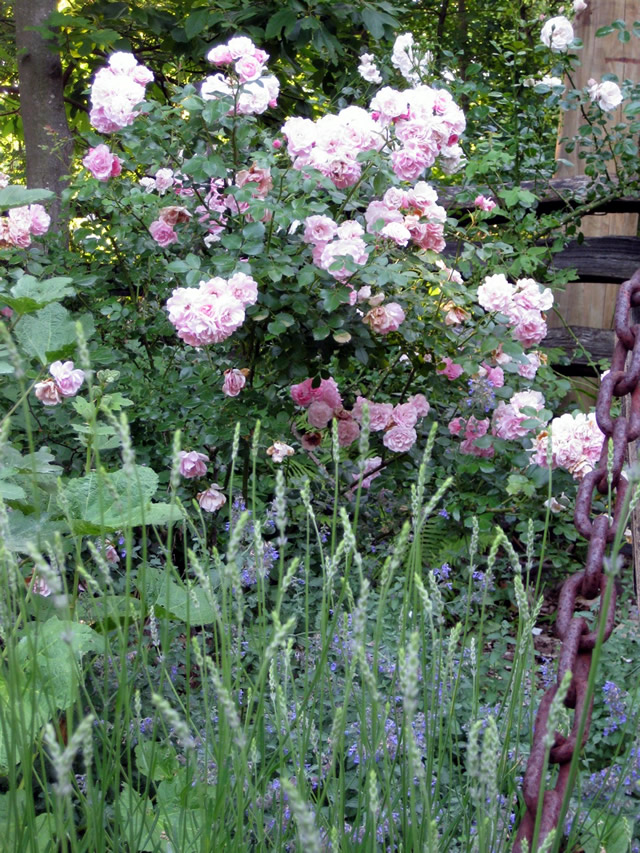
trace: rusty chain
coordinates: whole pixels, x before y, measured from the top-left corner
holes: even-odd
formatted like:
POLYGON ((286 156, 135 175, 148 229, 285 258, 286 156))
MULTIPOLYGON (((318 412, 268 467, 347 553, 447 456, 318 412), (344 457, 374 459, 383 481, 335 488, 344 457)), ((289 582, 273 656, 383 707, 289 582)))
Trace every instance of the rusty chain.
MULTIPOLYGON (((527 841, 531 851, 540 797, 542 797, 538 844, 542 843, 552 829, 557 828, 564 798, 569 783, 571 762, 576 749, 581 749, 588 737, 592 710, 592 699, 585 708, 592 653, 597 641, 598 630, 591 631, 585 618, 574 615, 582 607, 577 602, 578 596, 590 600, 604 594, 606 583, 604 564, 606 546, 616 538, 626 505, 625 500, 628 483, 622 474, 628 444, 640 438, 640 324, 629 326, 632 308, 640 305, 640 269, 630 280, 621 285, 616 302, 615 321, 616 340, 610 371, 602 380, 596 404, 596 417, 599 428, 606 435, 601 456, 596 468, 584 476, 578 490, 574 518, 576 529, 589 542, 585 568, 564 581, 558 601, 556 631, 562 642, 556 683, 548 688, 540 703, 535 722, 533 742, 522 784, 522 789, 526 810, 518 831, 512 853, 521 853, 523 839, 527 841), (560 765, 554 789, 544 791, 545 738, 551 705, 566 671, 572 672, 571 684, 563 704, 574 711, 572 730, 568 738, 556 732, 548 763, 560 765), (602 495, 608 494, 610 483, 615 499, 613 518, 602 514, 590 519, 593 498, 596 492, 602 495), (628 415, 612 416, 613 399, 631 395, 628 415), (586 716, 580 745, 576 743, 583 712, 586 716), (608 438, 612 444, 612 470, 608 469, 610 455, 608 438)), ((614 587, 605 619, 604 640, 608 639, 614 627, 616 596, 614 587)))

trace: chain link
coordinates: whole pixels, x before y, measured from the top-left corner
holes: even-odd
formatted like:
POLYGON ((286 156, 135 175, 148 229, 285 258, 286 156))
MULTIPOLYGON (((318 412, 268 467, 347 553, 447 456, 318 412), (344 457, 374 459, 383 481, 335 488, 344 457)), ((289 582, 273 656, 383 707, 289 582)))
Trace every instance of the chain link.
MULTIPOLYGON (((565 581, 560 593, 557 611, 556 631, 562 643, 559 659, 557 683, 547 689, 541 700, 536 717, 532 747, 523 780, 522 790, 526 811, 519 827, 512 853, 521 853, 524 839, 531 849, 538 808, 541 812, 537 844, 542 843, 551 830, 557 828, 569 779, 571 762, 576 749, 581 749, 588 738, 593 701, 585 708, 592 653, 597 641, 598 630, 590 630, 586 619, 575 614, 584 608, 577 598, 592 600, 599 596, 603 599, 607 581, 604 568, 606 546, 616 538, 626 510, 627 480, 622 473, 628 444, 640 437, 640 324, 630 325, 632 307, 640 306, 640 269, 631 279, 620 286, 615 308, 615 328, 617 339, 613 353, 610 372, 602 379, 596 405, 596 420, 605 437, 601 456, 596 468, 582 479, 577 494, 574 520, 577 530, 589 543, 585 567, 565 581), (544 791, 545 739, 550 707, 566 671, 572 672, 571 684, 564 705, 574 711, 572 730, 568 737, 556 733, 548 762, 559 765, 557 780, 554 789, 544 791), (591 519, 594 496, 609 494, 610 489, 615 498, 613 519, 602 513, 591 519), (613 416, 614 400, 631 395, 628 415, 613 416), (585 717, 582 741, 578 746, 577 737, 583 712, 585 717)), ((604 640, 611 635, 615 621, 616 596, 614 587, 604 621, 604 640)))

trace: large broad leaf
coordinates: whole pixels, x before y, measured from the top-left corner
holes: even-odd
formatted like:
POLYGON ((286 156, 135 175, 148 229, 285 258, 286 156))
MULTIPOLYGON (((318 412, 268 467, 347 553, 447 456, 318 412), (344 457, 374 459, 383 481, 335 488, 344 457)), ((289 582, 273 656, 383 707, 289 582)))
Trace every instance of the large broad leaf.
POLYGON ((11 296, 5 295, 2 298, 4 302, 20 314, 31 313, 36 311, 53 302, 59 301, 66 297, 74 294, 74 289, 68 286, 74 281, 69 277, 56 277, 40 281, 29 275, 24 275, 11 290, 11 296))
POLYGON ((77 666, 83 655, 90 651, 103 651, 105 639, 86 624, 52 617, 43 624, 32 622, 26 626, 25 634, 17 645, 17 658, 30 684, 30 692, 38 705, 45 704, 49 713, 49 718, 59 709, 66 709, 75 701, 78 689, 78 677, 77 666))
POLYGON ((32 740, 46 722, 52 719, 58 712, 71 706, 78 696, 80 679, 78 667, 83 655, 89 651, 104 651, 105 639, 85 624, 53 617, 42 623, 30 621, 25 628, 24 635, 17 646, 16 661, 8 678, 0 674, 0 772, 7 770, 9 765, 19 763, 24 752, 31 749, 32 740))
POLYGON ((41 189, 30 189, 20 186, 8 186, 0 190, 0 209, 5 210, 7 209, 50 200, 55 197, 55 193, 49 190, 41 189))
POLYGON ((166 524, 182 519, 182 513, 177 507, 166 504, 152 504, 151 499, 157 489, 158 477, 152 469, 135 465, 134 475, 130 475, 123 470, 114 473, 94 472, 85 477, 67 482, 64 491, 75 533, 81 534, 97 534, 104 530, 115 530, 147 524, 166 524))
POLYGON ((215 619, 215 611, 209 601, 205 592, 202 588, 195 586, 188 589, 184 586, 180 586, 172 581, 164 581, 155 603, 155 608, 162 608, 171 617, 192 626, 199 626, 213 623, 215 619))
POLYGON ((46 513, 34 513, 26 515, 14 508, 8 515, 9 523, 8 535, 3 539, 3 544, 7 550, 15 552, 26 553, 26 547, 28 543, 36 544, 40 549, 45 543, 50 543, 55 532, 61 530, 66 527, 66 523, 52 521, 46 513))
POLYGON ((60 303, 54 302, 41 309, 34 314, 22 317, 16 326, 15 331, 16 337, 19 343, 26 352, 38 358, 43 365, 48 365, 50 361, 65 354, 75 343, 76 337, 75 326, 70 314, 60 303))

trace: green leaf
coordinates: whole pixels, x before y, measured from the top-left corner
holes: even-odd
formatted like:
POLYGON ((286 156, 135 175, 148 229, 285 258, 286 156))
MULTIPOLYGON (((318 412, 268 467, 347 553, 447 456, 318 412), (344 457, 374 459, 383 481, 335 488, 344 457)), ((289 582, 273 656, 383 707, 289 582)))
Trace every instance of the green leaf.
POLYGON ((158 476, 152 469, 135 465, 135 473, 132 477, 122 470, 113 473, 93 472, 85 477, 69 481, 63 487, 75 533, 80 534, 98 534, 104 530, 115 530, 147 524, 164 525, 179 521, 182 517, 182 512, 177 506, 163 503, 152 504, 151 499, 157 488, 158 476))
POLYGON ((26 352, 38 358, 43 365, 47 365, 58 356, 65 353, 74 344, 76 339, 75 326, 70 314, 60 303, 54 302, 41 309, 34 314, 22 317, 18 322, 15 328, 15 334, 19 343, 26 352))
POLYGON ((372 9, 366 8, 362 10, 362 18, 366 28, 373 38, 378 40, 384 38, 384 18, 380 14, 380 13, 372 9))
POLYGON ((48 304, 62 299, 75 293, 74 289, 68 286, 74 279, 67 277, 57 277, 40 281, 29 275, 24 275, 11 290, 11 296, 3 296, 3 301, 16 311, 21 314, 34 312, 48 304))
POLYGON ((281 10, 270 18, 265 29, 265 39, 267 40, 279 36, 284 27, 290 28, 296 22, 296 18, 291 9, 287 8, 281 10))
POLYGON ((249 239, 262 239, 265 232, 265 225, 261 222, 253 222, 244 226, 242 232, 245 237, 249 239))
POLYGON ((614 32, 614 27, 610 25, 606 25, 597 29, 595 34, 596 38, 603 37, 610 34, 614 32))
POLYGON ((163 581, 155 604, 155 608, 162 608, 173 618, 192 626, 199 626, 213 623, 215 619, 215 610, 209 601, 204 590, 197 586, 192 586, 189 590, 185 587, 180 586, 172 581, 163 581))
POLYGON ((207 27, 210 11, 208 7, 207 7, 197 9, 189 15, 185 21, 184 28, 186 36, 189 40, 193 38, 204 31, 207 27))
POLYGON ((155 741, 143 741, 137 744, 135 751, 136 765, 140 772, 154 781, 160 781, 166 779, 171 779, 180 771, 180 764, 178 763, 175 749, 169 744, 163 745, 155 741))
POLYGON ((100 472, 93 472, 85 477, 65 482, 64 491, 71 519, 82 521, 98 529, 103 528, 115 530, 127 526, 137 526, 143 523, 145 512, 150 506, 152 497, 157 489, 158 476, 152 469, 141 466, 135 466, 135 475, 131 476, 123 470, 112 473, 100 472))
POLYGON ((0 209, 7 209, 50 200, 55 197, 55 193, 49 190, 41 189, 30 189, 20 186, 8 186, 0 190, 0 209))
POLYGON ((46 513, 34 513, 26 515, 15 508, 9 515, 9 534, 3 538, 3 545, 10 551, 21 553, 25 552, 26 546, 29 542, 34 543, 40 547, 46 543, 50 543, 55 533, 63 527, 62 523, 52 521, 46 513))
POLYGON ((26 497, 26 493, 21 487, 13 483, 0 480, 0 496, 5 500, 24 500, 26 497))

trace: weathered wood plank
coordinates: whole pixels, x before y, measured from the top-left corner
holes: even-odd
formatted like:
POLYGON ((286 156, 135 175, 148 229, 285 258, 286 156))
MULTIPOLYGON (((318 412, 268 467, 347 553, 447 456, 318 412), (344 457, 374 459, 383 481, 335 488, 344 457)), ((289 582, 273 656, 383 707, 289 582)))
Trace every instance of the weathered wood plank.
POLYGON ((587 238, 581 243, 572 240, 564 250, 554 256, 551 269, 565 269, 575 267, 578 273, 578 279, 583 282, 608 282, 618 283, 628 280, 640 266, 640 238, 629 236, 604 236, 587 238))
POLYGON ((610 329, 600 329, 581 326, 571 326, 570 331, 565 328, 553 328, 549 329, 546 337, 542 343, 542 347, 549 348, 554 347, 562 348, 572 360, 572 364, 581 365, 590 365, 590 360, 596 362, 602 359, 610 359, 612 354, 615 341, 615 332, 610 329), (582 346, 590 354, 591 360, 582 351, 582 346))
MULTIPOLYGON (((615 182, 594 181, 590 176, 576 176, 571 178, 555 178, 545 182, 539 181, 525 181, 520 184, 521 188, 530 191, 538 198, 537 209, 540 214, 550 213, 558 210, 571 209, 588 202, 593 205, 593 211, 604 212, 640 212, 640 194, 631 196, 615 197, 616 187, 615 182)), ((478 193, 493 197, 494 193, 491 187, 440 187, 438 191, 439 203, 448 209, 473 210, 473 200, 478 193)), ((513 184, 508 184, 506 188, 512 188, 513 184)))

